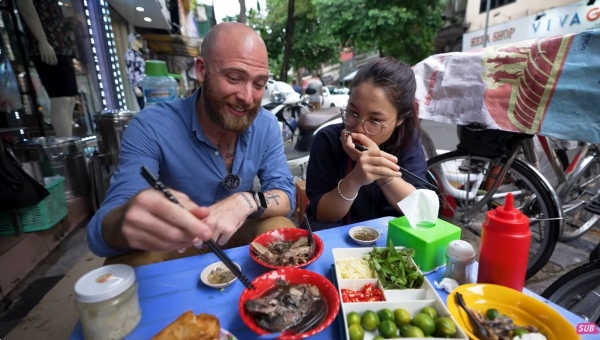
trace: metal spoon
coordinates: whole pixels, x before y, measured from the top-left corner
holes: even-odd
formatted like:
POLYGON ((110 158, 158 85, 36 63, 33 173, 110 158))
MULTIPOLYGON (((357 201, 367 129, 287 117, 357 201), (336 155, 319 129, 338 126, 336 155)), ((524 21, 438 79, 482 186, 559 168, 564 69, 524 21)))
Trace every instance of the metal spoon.
POLYGON ((314 255, 316 249, 314 239, 313 233, 309 224, 307 216, 305 212, 304 217, 303 225, 305 225, 305 228, 308 232, 308 245, 310 248, 309 254, 307 259, 311 259, 314 255))

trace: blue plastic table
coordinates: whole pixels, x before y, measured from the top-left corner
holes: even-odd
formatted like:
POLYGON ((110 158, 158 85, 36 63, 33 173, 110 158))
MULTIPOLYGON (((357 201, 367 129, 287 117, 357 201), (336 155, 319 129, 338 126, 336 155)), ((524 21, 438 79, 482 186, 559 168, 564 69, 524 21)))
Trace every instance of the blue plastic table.
MULTIPOLYGON (((258 338, 242 321, 238 313, 238 301, 244 287, 238 280, 222 292, 206 286, 199 279, 201 271, 208 265, 219 260, 214 254, 205 254, 182 259, 142 266, 135 269, 139 286, 139 300, 142 313, 142 318, 137 328, 126 339, 149 339, 187 310, 192 310, 196 313, 204 312, 217 316, 222 328, 228 330, 241 340, 258 338)), ((332 248, 358 247, 349 237, 348 232, 351 227, 358 225, 365 225, 377 229, 382 235, 375 245, 385 247, 389 217, 379 219, 317 232, 324 242, 325 248, 321 258, 304 268, 323 275, 333 281, 331 270, 333 262, 332 248)), ((248 246, 226 250, 232 260, 240 265, 243 271, 251 280, 270 270, 255 263, 249 255, 248 246)), ((585 320, 525 289, 524 293, 546 302, 558 311, 574 326, 585 320)), ((342 339, 337 319, 327 329, 312 338, 316 339, 342 339)), ((444 268, 426 276, 430 282, 440 281, 444 272, 444 268)), ((79 322, 70 339, 83 339, 79 322)), ((437 290, 444 301, 449 294, 442 290, 437 290)), ((594 336, 582 336, 582 339, 591 340, 594 336)))

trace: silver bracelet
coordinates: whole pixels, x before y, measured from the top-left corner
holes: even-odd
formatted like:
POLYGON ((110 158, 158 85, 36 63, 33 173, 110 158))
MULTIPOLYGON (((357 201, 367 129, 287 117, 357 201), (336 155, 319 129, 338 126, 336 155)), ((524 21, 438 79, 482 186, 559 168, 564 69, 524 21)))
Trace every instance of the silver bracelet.
POLYGON ((385 186, 389 184, 393 181, 394 177, 392 177, 389 181, 383 184, 376 183, 380 186, 381 187, 385 186))
POLYGON ((343 178, 338 182, 338 186, 337 187, 339 195, 345 200, 348 201, 354 201, 356 198, 358 194, 358 191, 356 194, 353 198, 350 199, 345 197, 344 196, 341 191, 340 186, 343 180, 343 178))

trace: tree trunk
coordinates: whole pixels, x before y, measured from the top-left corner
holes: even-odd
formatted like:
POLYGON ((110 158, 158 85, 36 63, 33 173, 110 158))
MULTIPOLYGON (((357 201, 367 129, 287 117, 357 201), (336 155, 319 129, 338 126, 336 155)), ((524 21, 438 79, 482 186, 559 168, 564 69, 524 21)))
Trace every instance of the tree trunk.
POLYGON ((303 68, 298 68, 300 69, 296 70, 296 80, 299 87, 303 88, 303 81, 302 76, 303 72, 303 68))
POLYGON ((247 20, 246 15, 246 7, 245 0, 239 0, 240 8, 240 13, 238 18, 238 22, 246 24, 247 20))
POLYGON ((295 0, 288 0, 288 8, 286 28, 285 46, 284 50, 284 54, 282 62, 282 66, 280 76, 281 81, 287 82, 287 75, 289 68, 289 64, 293 42, 294 22, 294 18, 295 0))

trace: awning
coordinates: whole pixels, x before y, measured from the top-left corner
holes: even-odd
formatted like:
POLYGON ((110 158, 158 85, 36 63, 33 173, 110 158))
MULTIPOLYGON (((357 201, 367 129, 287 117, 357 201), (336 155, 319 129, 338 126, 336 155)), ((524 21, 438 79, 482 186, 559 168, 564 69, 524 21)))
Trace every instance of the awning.
POLYGON ((342 81, 346 82, 347 81, 352 81, 353 79, 356 75, 358 71, 358 70, 351 73, 342 79, 342 81))
POLYGON ((155 34, 142 34, 143 38, 146 40, 148 49, 157 54, 168 55, 183 56, 195 58, 200 55, 200 49, 202 38, 183 37, 179 35, 155 34))

